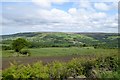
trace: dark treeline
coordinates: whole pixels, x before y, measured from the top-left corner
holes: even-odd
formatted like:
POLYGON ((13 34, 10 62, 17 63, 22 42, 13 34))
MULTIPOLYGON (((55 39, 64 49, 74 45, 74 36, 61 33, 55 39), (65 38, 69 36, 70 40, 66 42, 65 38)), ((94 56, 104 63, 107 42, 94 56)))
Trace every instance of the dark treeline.
MULTIPOLYGON (((47 42, 29 42, 28 48, 40 48, 53 47, 81 47, 79 48, 86 47, 94 47, 95 49, 98 48, 118 48, 118 45, 115 45, 118 43, 114 44, 112 41, 111 44, 99 44, 95 43, 87 44, 83 43, 85 44, 79 44, 75 43, 77 44, 70 43, 66 42, 68 43, 61 43, 47 42)), ((12 45, 12 40, 9 45, 3 44, 2 47, 3 50, 12 50, 13 49, 11 43, 12 45)))

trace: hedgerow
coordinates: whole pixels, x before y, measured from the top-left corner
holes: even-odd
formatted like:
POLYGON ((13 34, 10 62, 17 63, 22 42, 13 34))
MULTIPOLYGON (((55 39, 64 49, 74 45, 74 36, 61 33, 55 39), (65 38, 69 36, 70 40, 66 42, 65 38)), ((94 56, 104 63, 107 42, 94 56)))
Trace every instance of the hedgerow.
POLYGON ((19 80, 26 79, 35 80, 33 79, 51 80, 49 79, 57 80, 61 80, 71 78, 115 78, 120 79, 119 74, 120 76, 120 70, 119 72, 118 65, 119 65, 117 60, 117 56, 112 56, 107 57, 104 57, 96 59, 95 57, 95 59, 75 58, 74 59, 70 61, 65 63, 66 62, 55 61, 51 63, 45 64, 44 64, 41 62, 37 62, 31 65, 29 65, 29 64, 25 66, 25 65, 10 64, 12 65, 7 69, 3 71, 2 75, 2 79, 5 80, 11 80, 15 79, 19 80))

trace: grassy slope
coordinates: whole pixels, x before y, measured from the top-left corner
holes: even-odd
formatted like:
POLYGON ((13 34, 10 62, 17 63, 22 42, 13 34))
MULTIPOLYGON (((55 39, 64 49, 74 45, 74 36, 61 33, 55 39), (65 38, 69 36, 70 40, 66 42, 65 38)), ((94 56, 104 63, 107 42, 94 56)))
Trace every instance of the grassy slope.
POLYGON ((21 33, 10 35, 4 35, 2 36, 3 40, 2 42, 6 44, 4 45, 7 45, 11 43, 11 40, 21 37, 27 39, 29 41, 39 43, 45 43, 43 42, 48 43, 53 43, 57 42, 59 44, 71 43, 75 44, 74 43, 78 44, 82 44, 84 43, 92 45, 97 44, 107 44, 109 46, 113 46, 113 47, 117 45, 118 43, 118 38, 119 38, 118 35, 119 34, 111 33, 64 33, 56 32, 54 33, 50 32, 52 33, 48 32, 43 32, 41 33, 21 33))
POLYGON ((2 36, 3 40, 12 39, 12 40, 17 38, 22 37, 27 39, 31 41, 35 40, 34 41, 45 40, 49 40, 53 39, 51 40, 58 38, 56 39, 61 38, 69 40, 73 40, 73 38, 77 38, 82 40, 87 39, 89 41, 97 41, 102 39, 106 39, 105 38, 110 40, 109 37, 113 37, 118 38, 117 34, 107 33, 101 34, 103 33, 93 33, 91 34, 87 33, 81 34, 83 33, 76 34, 78 33, 62 33, 58 32, 52 33, 53 32, 49 33, 51 32, 46 33, 48 32, 44 33, 45 32, 41 33, 21 33, 10 35, 4 35, 2 36))

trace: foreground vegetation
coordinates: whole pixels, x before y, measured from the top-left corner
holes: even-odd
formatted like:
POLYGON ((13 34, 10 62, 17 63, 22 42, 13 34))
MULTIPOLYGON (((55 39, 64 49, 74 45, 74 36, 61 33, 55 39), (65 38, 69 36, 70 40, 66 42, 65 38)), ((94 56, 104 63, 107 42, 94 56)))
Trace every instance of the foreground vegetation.
POLYGON ((110 56, 106 57, 102 57, 89 59, 81 58, 75 58, 72 60, 66 63, 64 62, 55 61, 51 63, 45 64, 44 64, 41 62, 37 62, 32 65, 25 65, 27 66, 20 64, 22 65, 17 65, 16 63, 12 64, 11 62, 11 67, 3 71, 3 75, 2 76, 3 80, 5 80, 12 79, 10 80, 16 79, 20 80, 25 79, 37 79, 48 80, 53 79, 58 80, 56 79, 60 80, 72 78, 101 78, 102 80, 108 78, 113 78, 115 80, 120 80, 120 70, 118 65, 120 65, 120 63, 118 61, 118 57, 116 56, 110 56))

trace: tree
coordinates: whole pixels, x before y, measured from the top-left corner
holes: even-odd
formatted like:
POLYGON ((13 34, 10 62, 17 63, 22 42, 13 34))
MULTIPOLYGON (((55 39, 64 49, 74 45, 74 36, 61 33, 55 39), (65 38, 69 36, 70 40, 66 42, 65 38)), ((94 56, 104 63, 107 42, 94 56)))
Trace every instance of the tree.
POLYGON ((2 45, 2 50, 12 50, 12 48, 10 46, 2 45))
POLYGON ((87 45, 85 44, 83 44, 83 47, 87 47, 87 45))
POLYGON ((28 42, 24 39, 23 38, 19 38, 15 40, 13 40, 12 47, 15 51, 16 52, 20 52, 21 50, 22 49, 27 46, 28 46, 28 42))

